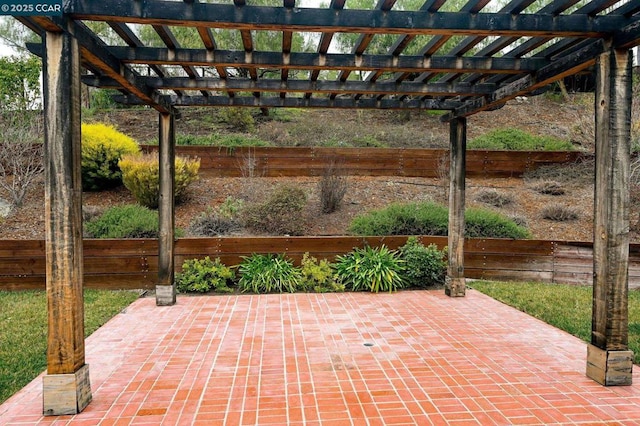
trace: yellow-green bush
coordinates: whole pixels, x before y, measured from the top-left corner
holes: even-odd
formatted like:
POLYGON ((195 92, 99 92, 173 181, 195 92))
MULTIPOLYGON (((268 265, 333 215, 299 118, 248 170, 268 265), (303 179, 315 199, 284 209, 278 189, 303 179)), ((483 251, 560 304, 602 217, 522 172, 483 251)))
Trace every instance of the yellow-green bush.
MULTIPOLYGON (((120 160, 119 165, 122 171, 122 177, 125 187, 129 189, 138 202, 142 205, 151 208, 157 208, 159 197, 159 162, 157 153, 152 153, 135 156, 125 156, 120 160)), ((201 161, 197 158, 176 157, 175 162, 175 185, 174 190, 175 202, 178 203, 184 198, 188 186, 198 178, 198 173, 201 161)))
POLYGON ((83 124, 82 123, 82 179, 83 189, 93 191, 111 188, 120 185, 122 181, 122 174, 118 164, 123 155, 131 155, 140 153, 140 148, 134 139, 116 130, 113 126, 102 123, 83 124))

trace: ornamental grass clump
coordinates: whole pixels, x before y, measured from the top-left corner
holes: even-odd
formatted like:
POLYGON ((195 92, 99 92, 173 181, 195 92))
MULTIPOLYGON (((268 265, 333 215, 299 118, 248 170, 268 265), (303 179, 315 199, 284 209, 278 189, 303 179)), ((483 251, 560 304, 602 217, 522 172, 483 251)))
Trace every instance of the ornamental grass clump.
POLYGON ((405 264, 396 251, 391 250, 384 245, 374 248, 367 246, 363 248, 355 248, 352 252, 336 257, 335 269, 337 281, 345 286, 346 290, 355 291, 368 291, 376 293, 382 291, 391 292, 403 288, 406 283, 404 278, 405 264))
POLYGON ((122 184, 122 174, 119 163, 122 157, 127 155, 132 156, 140 154, 140 148, 137 142, 128 136, 116 130, 113 126, 102 123, 83 124, 81 128, 82 135, 81 160, 82 180, 83 190, 96 191, 113 188, 122 184))
POLYGON ((400 257, 404 262, 405 269, 404 274, 406 281, 407 287, 425 288, 444 284, 445 277, 447 269, 446 254, 446 250, 440 251, 435 244, 425 246, 415 237, 409 237, 405 245, 399 248, 400 257))
POLYGON ((254 254, 244 258, 238 267, 240 278, 238 282, 238 286, 241 292, 266 293, 282 293, 287 292, 292 293, 296 291, 301 279, 301 270, 295 266, 291 260, 287 259, 281 254, 277 255, 273 254, 254 254))
MULTIPOLYGON (((122 177, 124 185, 129 189, 136 200, 143 206, 154 209, 158 207, 159 201, 159 162, 157 152, 136 156, 125 156, 120 160, 119 165, 122 171, 122 177)), ((175 157, 175 172, 174 195, 176 203, 180 203, 186 197, 186 193, 189 185, 198 179, 198 173, 200 166, 200 160, 196 158, 175 157)))
POLYGON ((191 292, 205 293, 212 291, 219 293, 230 293, 234 291, 230 286, 235 276, 234 270, 224 265, 219 258, 212 260, 208 256, 203 259, 194 259, 186 260, 182 266, 182 272, 177 275, 176 280, 177 290, 184 293, 191 292))

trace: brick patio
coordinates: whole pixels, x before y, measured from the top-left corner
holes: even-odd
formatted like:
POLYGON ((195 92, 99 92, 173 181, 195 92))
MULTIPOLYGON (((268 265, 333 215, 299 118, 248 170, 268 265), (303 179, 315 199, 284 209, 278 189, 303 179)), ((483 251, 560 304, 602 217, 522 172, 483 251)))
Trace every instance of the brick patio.
POLYGON ((621 424, 640 424, 640 376, 634 371, 634 386, 605 388, 585 377, 586 344, 580 340, 470 289, 464 298, 448 298, 439 290, 376 295, 363 293, 179 297, 177 306, 157 308, 153 298, 141 298, 87 339, 87 361, 90 366, 94 402, 79 416, 42 417, 42 380, 41 376, 0 406, 0 425, 139 425, 237 425, 406 425, 621 424))

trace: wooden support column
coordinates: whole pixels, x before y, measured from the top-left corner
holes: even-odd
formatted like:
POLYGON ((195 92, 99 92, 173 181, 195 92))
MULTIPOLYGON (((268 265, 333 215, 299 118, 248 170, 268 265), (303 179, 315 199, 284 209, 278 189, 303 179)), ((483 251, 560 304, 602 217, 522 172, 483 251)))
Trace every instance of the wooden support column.
POLYGON ((45 233, 46 255, 46 287, 48 312, 47 373, 43 379, 43 415, 78 414, 92 401, 88 367, 85 363, 83 280, 81 152, 80 63, 79 47, 76 40, 67 33, 55 33, 47 32, 45 37, 46 51, 44 66, 45 144, 45 233))
POLYGON ((168 306, 176 303, 176 291, 174 279, 174 222, 174 190, 175 168, 175 119, 174 114, 168 114, 160 113, 159 118, 159 226, 159 248, 158 281, 156 287, 156 305, 161 306, 168 306))
POLYGON ((465 205, 466 146, 466 118, 460 117, 451 120, 450 125, 450 180, 449 203, 448 246, 448 267, 445 285, 445 293, 452 297, 461 297, 465 295, 466 284, 464 274, 464 239, 465 221, 464 217, 465 205))
POLYGON ((631 92, 632 57, 629 51, 612 49, 600 56, 596 64, 597 78, 595 101, 596 127, 596 149, 594 219, 594 269, 591 343, 588 347, 587 362, 587 376, 604 385, 631 385, 632 379, 633 353, 628 350, 628 271, 629 249, 629 199, 631 92))

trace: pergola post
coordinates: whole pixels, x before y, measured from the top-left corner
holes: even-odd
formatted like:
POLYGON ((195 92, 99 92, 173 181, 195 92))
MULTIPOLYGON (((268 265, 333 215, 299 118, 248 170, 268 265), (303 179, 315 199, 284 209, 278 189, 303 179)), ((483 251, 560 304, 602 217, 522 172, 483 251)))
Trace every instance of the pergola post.
POLYGON ((630 385, 632 380, 633 353, 628 348, 628 271, 629 249, 629 200, 631 89, 632 57, 629 51, 612 49, 598 57, 597 64, 597 82, 595 99, 596 145, 594 220, 594 269, 591 343, 588 347, 587 364, 587 376, 604 385, 630 385))
POLYGON ((444 292, 450 297, 461 297, 465 295, 466 284, 464 274, 464 265, 465 193, 466 157, 466 118, 458 117, 451 120, 450 125, 450 180, 449 203, 448 244, 448 266, 444 292))
POLYGON ((70 34, 47 32, 45 37, 46 49, 44 64, 45 148, 44 160, 45 170, 45 234, 46 256, 46 287, 48 311, 47 372, 43 379, 43 415, 61 415, 76 414, 82 411, 92 399, 89 376, 89 367, 85 363, 83 279, 81 152, 80 61, 78 42, 70 34))
POLYGON ((158 281, 156 287, 156 305, 161 306, 168 306, 176 303, 176 292, 174 280, 174 190, 175 168, 175 119, 174 114, 159 113, 159 240, 158 281))

